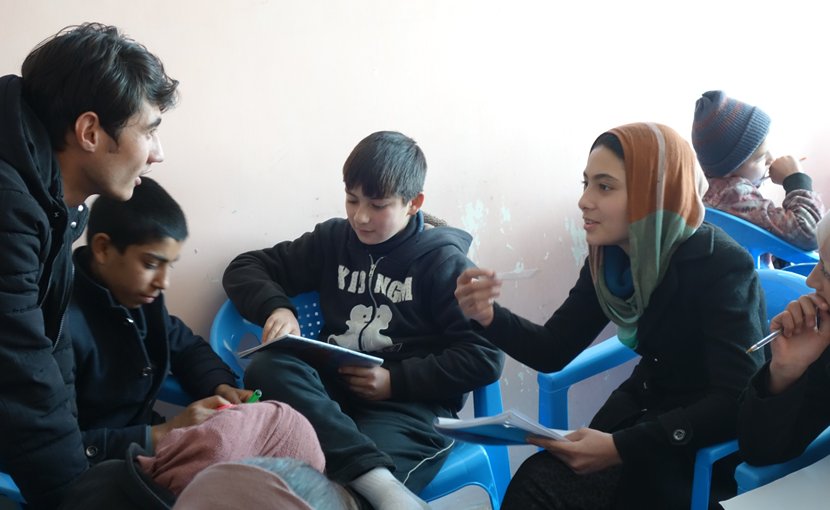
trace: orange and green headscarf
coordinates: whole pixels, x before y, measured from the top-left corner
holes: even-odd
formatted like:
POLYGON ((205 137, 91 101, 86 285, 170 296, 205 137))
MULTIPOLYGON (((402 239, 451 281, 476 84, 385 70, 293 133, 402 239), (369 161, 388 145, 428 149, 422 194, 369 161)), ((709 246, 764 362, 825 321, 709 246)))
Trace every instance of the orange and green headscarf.
POLYGON ((695 154, 686 140, 668 126, 652 123, 634 123, 615 128, 608 131, 618 138, 623 149, 628 208, 629 232, 629 257, 633 293, 627 297, 621 297, 609 291, 605 274, 605 246, 591 246, 589 252, 589 264, 599 302, 606 316, 618 326, 618 336, 621 342, 632 348, 637 347, 637 327, 639 320, 648 306, 652 293, 661 282, 671 258, 678 246, 691 237, 703 221, 704 211, 702 197, 707 188, 707 181, 697 165, 695 154))

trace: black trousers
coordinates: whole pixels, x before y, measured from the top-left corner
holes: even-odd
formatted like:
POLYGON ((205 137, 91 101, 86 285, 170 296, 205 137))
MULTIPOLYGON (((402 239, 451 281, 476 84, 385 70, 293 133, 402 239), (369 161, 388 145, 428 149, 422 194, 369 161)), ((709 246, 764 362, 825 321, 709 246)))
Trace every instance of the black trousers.
POLYGON ((368 401, 353 395, 336 373, 316 369, 293 355, 272 351, 256 353, 245 373, 245 387, 262 389, 264 399, 275 399, 289 404, 305 416, 314 427, 326 458, 326 470, 330 478, 345 485, 373 468, 382 467, 390 469, 397 478, 416 494, 434 478, 447 456, 452 441, 434 430, 433 423, 436 416, 449 417, 454 413, 441 404, 418 402, 368 401))
MULTIPOLYGON (((502 510, 657 510, 687 510, 691 503, 692 464, 684 459, 669 456, 657 464, 645 466, 616 466, 602 471, 584 475, 577 475, 565 464, 547 451, 540 451, 529 458, 523 463, 509 484, 502 506, 502 510)), ((735 456, 730 456, 715 464, 709 503, 709 509, 721 509, 719 502, 735 495, 734 479, 730 477, 739 459, 735 456)))

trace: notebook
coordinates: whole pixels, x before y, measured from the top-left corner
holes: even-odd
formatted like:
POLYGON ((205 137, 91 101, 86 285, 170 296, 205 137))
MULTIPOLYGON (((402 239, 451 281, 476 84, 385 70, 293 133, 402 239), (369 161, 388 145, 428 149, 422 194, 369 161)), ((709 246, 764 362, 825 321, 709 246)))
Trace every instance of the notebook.
POLYGON ((498 415, 466 419, 458 419, 438 417, 434 423, 434 428, 443 434, 462 441, 482 444, 505 445, 523 445, 528 444, 526 438, 531 435, 544 437, 557 440, 569 441, 565 436, 571 431, 566 431, 548 428, 529 418, 516 410, 510 409, 498 415))
POLYGON ((259 351, 272 349, 290 352, 313 366, 318 367, 338 368, 342 366, 349 366, 372 367, 379 366, 383 363, 383 359, 363 352, 353 350, 336 345, 296 335, 288 334, 270 342, 258 345, 252 348, 241 351, 237 354, 241 358, 245 358, 259 351))

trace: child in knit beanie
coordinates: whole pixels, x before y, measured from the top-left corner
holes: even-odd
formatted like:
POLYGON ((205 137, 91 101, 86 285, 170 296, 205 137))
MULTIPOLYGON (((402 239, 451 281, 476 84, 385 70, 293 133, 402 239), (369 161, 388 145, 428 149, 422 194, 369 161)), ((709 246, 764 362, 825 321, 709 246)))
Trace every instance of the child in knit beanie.
POLYGON ((812 190, 812 179, 802 171, 799 160, 791 155, 773 158, 767 145, 770 117, 759 108, 729 97, 721 90, 705 92, 696 102, 692 135, 692 141, 699 162, 709 182, 709 188, 703 199, 706 206, 718 209, 742 218, 805 250, 816 250, 816 225, 824 213, 824 206, 818 194, 812 190), (780 208, 764 197, 758 188, 767 179, 785 188, 786 196, 780 208))

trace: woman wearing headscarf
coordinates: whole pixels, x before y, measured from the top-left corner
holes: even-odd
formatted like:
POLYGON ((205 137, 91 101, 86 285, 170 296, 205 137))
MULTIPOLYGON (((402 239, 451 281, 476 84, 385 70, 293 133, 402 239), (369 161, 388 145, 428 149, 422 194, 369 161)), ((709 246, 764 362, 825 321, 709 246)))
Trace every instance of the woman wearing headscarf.
MULTIPOLYGON (((618 127, 600 135, 592 145, 583 175, 584 190, 579 202, 590 253, 568 298, 544 325, 537 325, 494 303, 502 285, 491 269, 471 269, 459 276, 456 296, 464 313, 481 326, 484 336, 522 363, 542 372, 559 371, 591 343, 610 321, 616 324, 620 340, 642 357, 630 376, 610 396, 588 426, 568 435, 569 442, 531 438, 530 442, 546 449, 525 460, 508 487, 502 509, 688 508, 696 449, 734 438, 739 396, 760 361, 744 351, 761 336, 765 319, 762 292, 749 254, 719 229, 703 223, 704 209, 701 198, 707 187, 689 144, 667 125, 637 123, 618 127)), ((714 472, 712 504, 732 489, 731 472, 714 472)))

